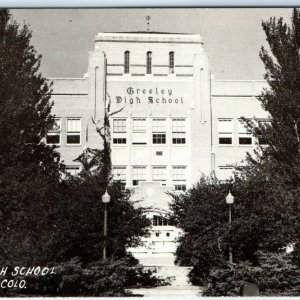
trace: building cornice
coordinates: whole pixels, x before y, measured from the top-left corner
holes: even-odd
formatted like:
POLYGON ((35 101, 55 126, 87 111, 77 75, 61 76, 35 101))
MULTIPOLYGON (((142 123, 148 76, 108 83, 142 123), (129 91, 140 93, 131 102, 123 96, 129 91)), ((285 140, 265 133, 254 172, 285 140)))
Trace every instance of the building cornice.
POLYGON ((95 42, 122 42, 155 43, 178 43, 199 44, 203 44, 201 36, 197 34, 194 35, 190 34, 173 34, 165 33, 167 34, 151 33, 98 33, 95 38, 95 42))

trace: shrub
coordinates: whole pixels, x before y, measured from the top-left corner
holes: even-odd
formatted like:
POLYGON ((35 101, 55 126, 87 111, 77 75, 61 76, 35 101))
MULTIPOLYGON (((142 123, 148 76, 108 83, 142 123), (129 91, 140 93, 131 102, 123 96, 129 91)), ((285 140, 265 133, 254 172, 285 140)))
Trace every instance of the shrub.
POLYGON ((70 261, 55 266, 55 274, 43 276, 36 276, 13 278, 17 280, 25 279, 27 283, 27 289, 3 289, 3 295, 10 296, 24 295, 47 296, 123 296, 130 295, 130 292, 125 290, 128 288, 143 286, 156 286, 166 284, 165 280, 158 279, 155 275, 155 271, 147 270, 136 266, 133 259, 128 256, 119 260, 115 260, 97 261, 86 265, 78 258, 71 259, 70 261))
POLYGON ((203 292, 203 295, 208 296, 238 296, 243 285, 250 282, 258 285, 260 291, 260 295, 265 296, 300 296, 300 270, 296 265, 292 263, 291 256, 284 253, 268 253, 258 252, 257 254, 259 265, 256 266, 248 262, 242 262, 238 264, 229 265, 228 262, 221 267, 212 269, 209 274, 209 283, 203 292))

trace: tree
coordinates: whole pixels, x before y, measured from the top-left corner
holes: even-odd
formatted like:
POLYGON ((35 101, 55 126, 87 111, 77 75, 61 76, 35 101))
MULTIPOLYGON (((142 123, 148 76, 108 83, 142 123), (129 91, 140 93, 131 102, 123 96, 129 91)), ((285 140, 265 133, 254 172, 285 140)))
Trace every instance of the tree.
POLYGON ((185 195, 174 199, 172 206, 175 218, 179 219, 179 223, 186 232, 177 251, 178 258, 183 260, 190 256, 189 262, 194 266, 190 276, 197 284, 205 283, 210 276, 210 270, 221 266, 228 254, 229 244, 233 249, 233 256, 236 263, 248 261, 255 266, 260 264, 257 254, 259 250, 268 253, 278 253, 284 250, 288 244, 297 244, 300 240, 300 204, 299 200, 300 192, 300 141, 299 136, 300 104, 300 9, 294 9, 291 28, 284 24, 282 18, 278 19, 272 18, 262 23, 271 51, 271 55, 263 46, 260 52, 260 56, 266 68, 265 78, 269 86, 258 98, 262 106, 270 116, 268 123, 264 124, 257 120, 251 121, 243 119, 250 132, 261 142, 253 154, 247 154, 245 166, 237 166, 234 181, 224 185, 217 182, 203 181, 185 195), (227 212, 225 205, 225 197, 228 192, 229 186, 235 198, 235 203, 233 209, 233 221, 230 227, 224 223, 224 216, 227 212))
MULTIPOLYGON (((99 149, 88 149, 81 159, 84 169, 80 177, 61 180, 64 166, 60 161, 59 153, 52 147, 46 145, 43 141, 47 131, 53 124, 54 119, 51 113, 51 84, 38 73, 41 59, 30 43, 31 33, 26 25, 21 27, 11 19, 10 13, 6 10, 0 10, 0 54, 0 80, 0 133, 3 138, 0 148, 0 203, 1 211, 0 234, 1 262, 9 264, 43 264, 66 261, 76 256, 83 261, 91 261, 101 258, 103 242, 103 223, 102 219, 103 213, 101 197, 110 183, 109 191, 112 197, 108 213, 112 212, 109 219, 110 239, 108 252, 117 258, 124 257, 127 245, 132 246, 138 243, 141 235, 146 234, 149 222, 144 215, 142 209, 136 209, 129 200, 130 192, 120 190, 120 184, 110 184, 111 178, 110 144, 105 133, 102 150, 99 142, 99 149)), ((106 133, 109 133, 109 123, 106 117, 104 126, 106 133)), ((103 132, 99 129, 99 134, 103 132)))
MULTIPOLYGON (((54 119, 51 113, 51 84, 38 72, 41 61, 41 56, 37 54, 30 42, 31 34, 29 29, 25 24, 22 28, 12 19, 8 10, 2 9, 0 13, 0 131, 1 138, 0 153, 0 180, 1 232, 0 236, 1 246, 1 260, 7 263, 12 263, 16 261, 25 262, 33 261, 33 256, 38 261, 42 254, 41 248, 44 244, 40 243, 43 239, 46 244, 46 236, 39 236, 43 228, 48 227, 50 232, 52 229, 51 215, 55 215, 55 211, 59 206, 58 188, 60 184, 60 173, 63 169, 58 152, 52 147, 45 144, 43 140, 48 129, 53 125, 54 119)), ((48 255, 44 254, 44 259, 48 255)))
POLYGON ((43 142, 46 132, 53 124, 54 120, 51 114, 52 101, 50 101, 51 93, 51 84, 38 72, 41 61, 41 56, 37 54, 34 48, 30 43, 31 33, 27 25, 20 27, 15 21, 11 21, 11 16, 8 10, 0 10, 0 103, 1 107, 0 118, 0 133, 1 137, 0 154, 0 172, 3 173, 7 168, 14 167, 31 172, 29 168, 35 168, 57 178, 60 166, 59 161, 59 154, 43 142))
POLYGON ((271 53, 266 48, 262 47, 260 52, 260 56, 265 66, 266 70, 265 79, 269 86, 258 98, 261 103, 262 108, 267 111, 270 117, 270 126, 259 125, 252 122, 246 122, 249 128, 255 137, 264 141, 269 146, 259 146, 259 150, 256 154, 256 157, 248 157, 248 163, 265 163, 277 174, 285 177, 287 183, 293 186, 299 186, 300 180, 300 171, 299 167, 300 159, 300 130, 299 126, 300 118, 300 86, 299 82, 300 74, 300 10, 295 8, 293 12, 291 28, 281 19, 271 18, 267 21, 262 22, 262 26, 266 34, 271 53))

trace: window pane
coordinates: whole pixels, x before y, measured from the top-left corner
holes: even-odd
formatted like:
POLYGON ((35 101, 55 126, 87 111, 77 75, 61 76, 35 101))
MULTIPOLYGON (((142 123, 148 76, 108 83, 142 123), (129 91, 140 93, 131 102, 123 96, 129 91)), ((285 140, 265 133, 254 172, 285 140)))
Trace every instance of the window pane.
POLYGON ((231 119, 219 119, 218 122, 218 132, 221 133, 232 133, 233 131, 233 120, 231 119))
POLYGON ((184 166, 174 166, 173 169, 173 180, 176 181, 185 181, 186 179, 186 167, 184 166))
POLYGON ((130 55, 129 51, 126 51, 124 54, 124 73, 127 74, 129 73, 129 64, 130 66, 129 59, 129 55, 130 55))
POLYGON ((172 132, 175 133, 184 133, 186 132, 185 123, 185 119, 173 119, 172 122, 172 132))
POLYGON ((114 166, 112 171, 113 175, 113 180, 117 181, 119 180, 125 182, 126 180, 126 167, 124 166, 114 166))
POLYGON ((147 59, 146 63, 147 67, 146 68, 146 72, 147 74, 151 74, 152 72, 152 52, 147 52, 147 59))
POLYGON ((174 136, 172 140, 173 144, 185 144, 186 142, 185 138, 174 138, 174 136))
POLYGON ((239 144, 244 145, 251 145, 252 143, 252 138, 250 137, 239 137, 239 144))
POLYGON ((59 118, 55 118, 52 128, 49 130, 46 136, 46 143, 49 144, 60 144, 60 139, 61 123, 61 119, 59 118))
POLYGON ((169 70, 170 74, 174 73, 174 52, 170 52, 169 55, 169 70))
POLYGON ((67 166, 65 170, 67 171, 65 172, 72 176, 74 176, 78 175, 80 171, 80 167, 78 166, 67 166))
POLYGON ((61 119, 59 118, 55 118, 52 129, 48 131, 51 132, 56 132, 61 130, 61 119))
POLYGON ((113 132, 116 133, 126 133, 126 119, 113 119, 113 132))
POLYGON ((58 134, 47 134, 46 143, 49 144, 60 144, 60 135, 58 134))
POLYGON ((232 144, 232 138, 226 137, 220 137, 219 140, 219 144, 232 144))
POLYGON ((152 175, 153 181, 166 181, 166 167, 160 166, 155 166, 154 168, 153 166, 152 175))
POLYGON ((140 145, 145 144, 147 143, 146 128, 146 119, 136 118, 138 119, 133 119, 133 128, 132 143, 135 144, 140 145))
POLYGON ((248 131, 245 126, 242 120, 238 120, 238 133, 244 134, 248 133, 248 131))
POLYGON ((166 144, 166 134, 153 134, 153 144, 166 144))
POLYGON ((133 167, 133 175, 132 173, 133 181, 133 185, 139 185, 140 180, 141 181, 145 181, 146 179, 146 167, 140 166, 135 166, 137 167, 133 167))
POLYGON ((80 135, 69 135, 68 133, 67 138, 67 143, 70 144, 80 144, 80 135))
POLYGON ((218 171, 217 178, 222 181, 228 180, 232 177, 233 173, 233 167, 227 166, 220 166, 218 171))
POLYGON ((186 185, 181 184, 178 184, 174 185, 175 192, 176 191, 186 191, 186 185))
POLYGON ((80 132, 81 130, 81 120, 79 119, 67 119, 67 131, 70 132, 80 132))
POLYGON ((126 138, 113 138, 113 144, 126 144, 126 138))
POLYGON ((165 133, 166 131, 166 120, 164 119, 153 119, 152 124, 152 131, 156 133, 165 133))

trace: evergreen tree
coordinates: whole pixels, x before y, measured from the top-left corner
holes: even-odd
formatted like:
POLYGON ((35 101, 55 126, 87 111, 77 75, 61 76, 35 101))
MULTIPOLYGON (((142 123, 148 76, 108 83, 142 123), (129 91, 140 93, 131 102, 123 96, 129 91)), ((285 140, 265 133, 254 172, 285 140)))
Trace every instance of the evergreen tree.
POLYGON ((41 61, 41 56, 37 54, 30 42, 31 37, 31 33, 27 25, 20 27, 16 22, 11 20, 11 16, 8 10, 0 10, 0 123, 0 134, 1 138, 0 151, 0 174, 10 167, 17 167, 25 172, 27 169, 25 176, 31 173, 31 169, 34 168, 52 175, 57 178, 59 167, 59 155, 43 142, 46 132, 53 124, 54 120, 51 111, 52 104, 50 100, 51 95, 51 84, 38 72, 41 61))
POLYGON ((27 25, 20 26, 12 19, 8 10, 2 9, 0 13, 0 134, 1 138, 0 149, 0 226, 1 262, 10 263, 18 262, 29 263, 47 261, 52 255, 53 249, 45 247, 49 242, 48 238, 55 229, 55 217, 60 208, 60 173, 63 169, 59 154, 51 147, 45 144, 43 140, 48 129, 53 125, 54 119, 51 113, 52 104, 50 100, 51 94, 51 84, 39 72, 41 58, 30 43, 31 33, 27 25))
MULTIPOLYGON (((195 283, 204 283, 213 265, 218 268, 223 257, 228 257, 229 244, 233 250, 234 262, 251 261, 255 266, 260 264, 257 255, 259 250, 268 253, 278 253, 285 250, 286 245, 297 244, 300 240, 300 138, 300 28, 300 9, 294 9, 291 28, 284 24, 282 18, 277 19, 273 18, 262 23, 271 50, 271 54, 262 46, 260 56, 266 68, 265 78, 269 86, 258 98, 263 108, 270 116, 268 123, 260 123, 259 120, 251 121, 244 119, 246 126, 260 142, 254 154, 247 154, 246 165, 238 167, 234 181, 230 188, 235 198, 235 203, 233 207, 233 221, 229 228, 224 221, 224 215, 228 214, 225 204, 225 197, 229 189, 228 185, 223 186, 218 183, 202 182, 184 196, 180 198, 175 198, 172 206, 175 217, 180 220, 180 225, 187 233, 181 240, 181 244, 177 252, 179 259, 188 261, 194 266, 190 276, 195 283), (216 248, 216 241, 220 241, 220 247, 216 248), (212 258, 211 253, 219 253, 212 258), (204 207, 206 214, 202 213, 204 207)), ((294 260, 299 262, 299 257, 294 260)))
POLYGON ((258 98, 262 107, 270 115, 269 124, 258 124, 254 122, 246 121, 247 125, 250 130, 258 140, 263 141, 265 145, 260 145, 258 151, 256 151, 256 156, 248 156, 248 162, 251 167, 258 164, 260 168, 265 164, 264 168, 266 172, 266 176, 271 173, 285 178, 286 183, 292 186, 299 186, 300 182, 300 74, 300 10, 295 8, 293 12, 291 28, 284 22, 282 18, 277 19, 274 17, 262 23, 263 28, 266 34, 271 53, 264 47, 261 48, 260 55, 266 69, 265 79, 269 86, 258 98))

